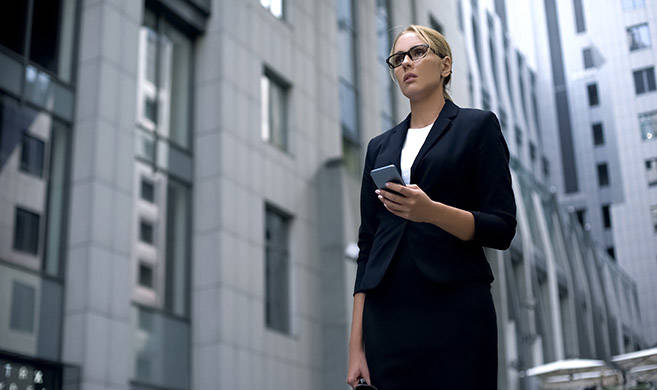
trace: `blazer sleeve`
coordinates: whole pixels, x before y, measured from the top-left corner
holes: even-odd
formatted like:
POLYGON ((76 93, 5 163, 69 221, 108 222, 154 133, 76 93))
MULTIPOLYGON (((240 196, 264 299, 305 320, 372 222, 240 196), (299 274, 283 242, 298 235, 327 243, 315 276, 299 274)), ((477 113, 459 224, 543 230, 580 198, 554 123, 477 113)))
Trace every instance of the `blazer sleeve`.
POLYGON ((360 196, 360 206, 361 222, 358 233, 358 243, 359 251, 357 259, 357 268, 356 277, 353 295, 362 291, 360 286, 364 273, 366 265, 378 225, 377 213, 383 207, 375 193, 376 186, 370 174, 374 164, 377 155, 374 144, 373 139, 368 144, 362 178, 362 182, 360 196))
POLYGON ((509 165, 509 151, 496 116, 491 112, 489 112, 477 134, 477 148, 475 152, 476 170, 475 178, 477 194, 479 201, 479 210, 471 211, 474 217, 475 224, 474 241, 482 246, 502 250, 508 249, 515 234, 516 228, 516 205, 512 188, 512 180, 509 165))

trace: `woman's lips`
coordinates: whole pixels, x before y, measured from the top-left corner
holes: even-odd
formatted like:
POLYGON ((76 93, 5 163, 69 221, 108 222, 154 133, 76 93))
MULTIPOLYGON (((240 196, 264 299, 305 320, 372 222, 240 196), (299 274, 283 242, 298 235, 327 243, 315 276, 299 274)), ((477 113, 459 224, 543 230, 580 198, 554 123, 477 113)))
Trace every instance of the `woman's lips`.
POLYGON ((408 82, 413 80, 413 79, 417 78, 417 75, 413 74, 409 74, 404 77, 404 82, 408 82))

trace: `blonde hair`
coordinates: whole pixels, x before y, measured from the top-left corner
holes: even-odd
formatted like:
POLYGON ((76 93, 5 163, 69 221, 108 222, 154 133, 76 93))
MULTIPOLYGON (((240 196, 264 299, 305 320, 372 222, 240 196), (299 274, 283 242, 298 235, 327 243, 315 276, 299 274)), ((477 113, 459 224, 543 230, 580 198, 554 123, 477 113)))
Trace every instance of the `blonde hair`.
MULTIPOLYGON (((395 36, 390 49, 390 55, 394 54, 393 52, 395 45, 398 40, 404 33, 411 32, 416 33, 420 40, 428 44, 433 52, 441 58, 448 56, 452 58, 450 46, 443 35, 439 32, 431 28, 419 25, 410 25, 395 36)), ((446 100, 453 100, 447 91, 447 85, 450 81, 452 72, 450 68, 450 73, 443 81, 443 95, 446 100)), ((390 68, 390 75, 396 83, 397 81, 394 75, 394 70, 390 68)))

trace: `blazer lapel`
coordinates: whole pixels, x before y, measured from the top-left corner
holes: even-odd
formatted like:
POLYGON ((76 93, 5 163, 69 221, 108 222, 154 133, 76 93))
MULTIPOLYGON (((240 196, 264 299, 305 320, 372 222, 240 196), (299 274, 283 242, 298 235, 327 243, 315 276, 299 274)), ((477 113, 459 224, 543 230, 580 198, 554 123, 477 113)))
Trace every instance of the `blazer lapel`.
MULTIPOLYGON (((450 100, 446 100, 444 106, 429 133, 413 163, 411 169, 411 178, 414 178, 414 173, 421 162, 423 157, 442 136, 447 131, 452 120, 458 113, 459 107, 454 104, 450 100)), ((393 130, 387 145, 382 152, 383 154, 379 161, 383 161, 393 163, 401 173, 401 168, 400 164, 401 156, 401 152, 404 145, 407 133, 410 126, 411 114, 409 113, 405 119, 396 126, 393 130)))
MULTIPOLYGON (((412 165, 410 178, 414 178, 417 168, 426 154, 432 147, 443 135, 450 127, 451 121, 458 114, 459 107, 449 100, 445 100, 445 103, 439 115, 426 138, 412 165)), ((408 129, 408 125, 404 132, 404 140, 408 129)), ((401 154, 401 146, 400 148, 400 156, 401 154)), ((414 184, 417 180, 413 180, 414 184)))

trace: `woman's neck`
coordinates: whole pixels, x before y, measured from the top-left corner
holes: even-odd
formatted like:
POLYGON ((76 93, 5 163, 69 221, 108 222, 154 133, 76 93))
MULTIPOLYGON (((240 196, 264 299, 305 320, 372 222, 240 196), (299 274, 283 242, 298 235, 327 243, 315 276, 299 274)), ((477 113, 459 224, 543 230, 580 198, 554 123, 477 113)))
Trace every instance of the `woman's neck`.
POLYGON ((437 88, 433 94, 414 100, 410 100, 411 110, 411 119, 410 128, 423 128, 433 123, 439 115, 445 103, 442 89, 437 88))

